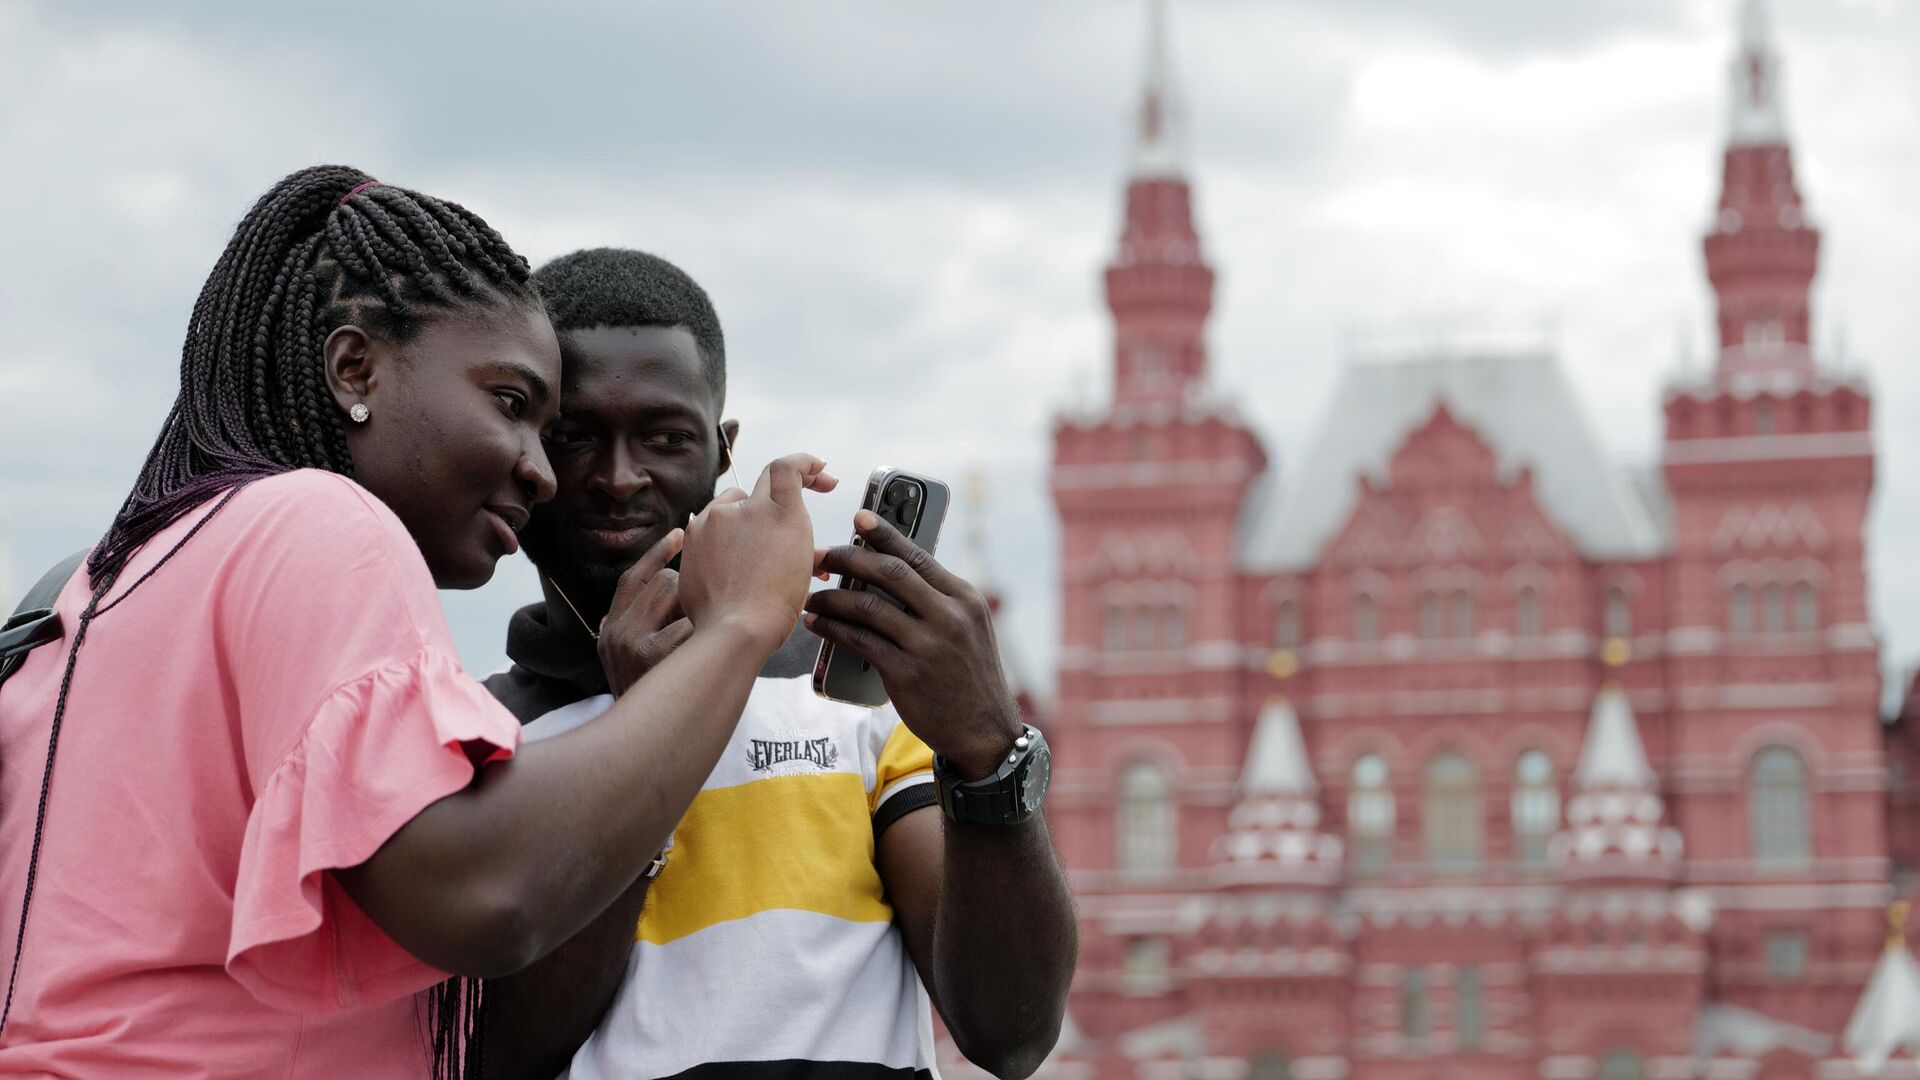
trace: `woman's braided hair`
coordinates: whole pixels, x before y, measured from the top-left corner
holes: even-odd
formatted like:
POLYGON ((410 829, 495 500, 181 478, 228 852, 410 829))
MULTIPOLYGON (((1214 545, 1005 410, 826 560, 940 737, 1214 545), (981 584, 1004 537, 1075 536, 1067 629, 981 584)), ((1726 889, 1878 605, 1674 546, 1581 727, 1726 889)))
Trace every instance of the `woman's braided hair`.
MULTIPOLYGON (((243 218, 198 295, 183 347, 180 392, 132 491, 87 564, 97 603, 141 545, 193 508, 225 490, 262 476, 311 466, 353 476, 340 412, 327 387, 323 367, 323 344, 332 330, 351 323, 400 345, 414 338, 429 317, 475 306, 541 303, 529 283, 530 266, 481 218, 457 204, 382 183, 349 166, 315 166, 277 182, 243 218)), ((425 995, 424 1006, 433 1077, 474 1079, 480 1075, 482 1052, 481 985, 475 980, 451 978, 425 995)))
POLYGON ((242 481, 306 466, 353 475, 340 413, 328 390, 323 369, 322 345, 334 329, 351 323, 402 345, 418 332, 426 315, 476 304, 539 301, 528 283, 529 265, 481 218, 457 204, 379 182, 349 166, 314 166, 282 179, 244 216, 203 287, 190 319, 182 355, 180 391, 131 493, 87 563, 95 587, 115 577, 138 547, 205 499, 242 481))

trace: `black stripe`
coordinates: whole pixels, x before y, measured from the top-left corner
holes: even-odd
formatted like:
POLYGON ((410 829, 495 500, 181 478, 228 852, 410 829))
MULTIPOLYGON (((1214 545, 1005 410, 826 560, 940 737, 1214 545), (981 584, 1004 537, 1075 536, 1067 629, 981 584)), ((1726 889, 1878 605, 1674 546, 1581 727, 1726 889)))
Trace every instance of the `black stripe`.
POLYGON ((876 840, 892 825, 909 813, 938 804, 935 782, 919 784, 899 791, 883 803, 873 817, 873 832, 876 840))
POLYGON ((485 687, 524 725, 529 723, 555 710, 585 699, 580 690, 570 682, 537 674, 515 663, 508 670, 494 674, 483 680, 485 687))
POLYGON ((663 1080, 931 1080, 932 1074, 929 1070, 856 1062, 822 1062, 789 1059, 773 1061, 728 1062, 703 1064, 663 1080))

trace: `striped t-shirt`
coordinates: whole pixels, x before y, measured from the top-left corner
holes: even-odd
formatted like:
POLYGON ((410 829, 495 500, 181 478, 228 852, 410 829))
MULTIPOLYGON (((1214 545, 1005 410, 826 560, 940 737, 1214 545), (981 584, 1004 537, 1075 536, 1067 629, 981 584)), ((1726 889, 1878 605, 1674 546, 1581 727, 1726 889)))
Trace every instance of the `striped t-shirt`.
MULTIPOLYGON (((888 708, 870 709, 825 701, 811 689, 809 640, 797 635, 756 683, 731 742, 674 832, 670 862, 648 890, 624 982, 607 1015, 571 1063, 568 1080, 922 1079, 935 1076, 929 1004, 886 897, 875 861, 876 839, 893 820, 933 802, 931 751, 888 708)), ((554 642, 538 605, 517 615, 508 646, 516 666, 488 684, 526 722, 525 739, 550 737, 598 717, 613 701, 587 670, 588 651, 574 671, 551 654, 554 642)))

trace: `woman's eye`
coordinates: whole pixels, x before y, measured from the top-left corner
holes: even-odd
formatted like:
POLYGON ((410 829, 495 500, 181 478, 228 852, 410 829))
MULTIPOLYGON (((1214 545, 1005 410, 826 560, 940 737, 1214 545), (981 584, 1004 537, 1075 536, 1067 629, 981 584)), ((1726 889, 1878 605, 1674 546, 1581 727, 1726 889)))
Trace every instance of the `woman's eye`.
POLYGON ((515 391, 505 389, 493 391, 496 398, 501 401, 510 416, 516 419, 521 418, 526 412, 528 405, 527 397, 515 391))

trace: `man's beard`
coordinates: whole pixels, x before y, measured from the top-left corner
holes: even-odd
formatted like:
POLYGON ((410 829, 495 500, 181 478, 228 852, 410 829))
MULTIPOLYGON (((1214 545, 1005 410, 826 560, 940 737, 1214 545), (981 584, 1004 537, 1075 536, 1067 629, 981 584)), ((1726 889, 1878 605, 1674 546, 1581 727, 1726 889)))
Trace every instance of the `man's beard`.
MULTIPOLYGON (((640 545, 632 561, 617 564, 580 558, 571 552, 564 536, 550 533, 539 527, 539 508, 534 511, 535 525, 521 535, 523 549, 539 571, 556 585, 583 618, 591 619, 609 611, 620 580, 628 568, 673 528, 685 528, 690 518, 705 508, 713 499, 711 482, 703 487, 706 492, 691 506, 676 514, 674 519, 640 545)), ((678 555, 668 565, 678 569, 678 555)))

